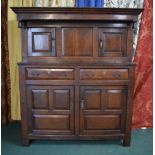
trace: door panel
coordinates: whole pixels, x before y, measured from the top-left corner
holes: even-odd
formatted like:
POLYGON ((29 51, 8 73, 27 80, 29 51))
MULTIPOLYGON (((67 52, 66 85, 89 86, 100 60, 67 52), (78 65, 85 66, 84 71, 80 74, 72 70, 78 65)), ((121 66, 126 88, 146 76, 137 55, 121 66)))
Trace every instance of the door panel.
POLYGON ((106 107, 109 109, 119 109, 123 106, 121 105, 123 101, 122 102, 123 98, 123 92, 122 91, 124 90, 114 90, 116 89, 113 90, 111 89, 106 91, 107 95, 106 93, 107 98, 107 102, 106 107))
POLYGON ((28 43, 28 56, 53 56, 57 55, 55 53, 55 29, 53 28, 31 28, 29 29, 28 30, 28 38, 29 36, 28 43))
POLYGON ((99 56, 116 57, 123 57, 127 56, 127 30, 125 29, 109 28, 100 28, 99 31, 99 56))
POLYGON ((99 134, 103 134, 108 131, 115 133, 119 133, 124 131, 125 114, 126 104, 125 106, 126 100, 126 90, 127 90, 126 86, 81 86, 80 89, 80 117, 80 133, 81 135, 90 134, 95 135, 99 134))
POLYGON ((69 116, 65 115, 38 115, 34 114, 33 117, 34 127, 35 129, 44 130, 69 130, 70 128, 69 116))
POLYGON ((70 91, 68 90, 54 90, 53 93, 53 109, 56 109, 54 110, 59 109, 63 109, 61 110, 65 109, 69 110, 70 108, 70 100, 69 102, 70 98, 70 91))
POLYGON ((29 132, 44 134, 47 132, 51 134, 73 134, 74 132, 74 91, 72 86, 28 86, 27 88, 27 92, 28 108, 32 110, 29 113, 29 119, 31 131, 29 132))
POLYGON ((84 98, 85 104, 85 109, 89 109, 87 110, 92 109, 100 109, 101 107, 101 91, 99 90, 87 90, 86 89, 84 98))
POLYGON ((71 28, 62 28, 61 31, 61 42, 58 40, 62 47, 60 48, 62 49, 61 56, 93 56, 93 28, 86 27, 84 28, 75 28, 69 27, 71 28), (86 37, 83 37, 84 36, 86 37))
POLYGON ((47 89, 41 89, 43 90, 39 89, 41 90, 32 90, 32 105, 33 109, 48 109, 49 107, 49 97, 48 99, 49 94, 49 90, 47 89))
POLYGON ((89 115, 85 116, 86 125, 85 126, 87 130, 97 130, 110 129, 108 130, 113 129, 120 129, 120 116, 118 115, 89 115))

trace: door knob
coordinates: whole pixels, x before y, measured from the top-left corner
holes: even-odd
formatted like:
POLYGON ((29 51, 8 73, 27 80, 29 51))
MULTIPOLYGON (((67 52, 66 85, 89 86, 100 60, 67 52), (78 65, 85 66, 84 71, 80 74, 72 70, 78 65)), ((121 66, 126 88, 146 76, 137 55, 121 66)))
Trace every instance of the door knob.
POLYGON ((103 47, 103 42, 100 38, 99 42, 99 46, 101 50, 103 47))
POLYGON ((81 104, 80 102, 81 109, 84 109, 84 100, 81 100, 81 104))

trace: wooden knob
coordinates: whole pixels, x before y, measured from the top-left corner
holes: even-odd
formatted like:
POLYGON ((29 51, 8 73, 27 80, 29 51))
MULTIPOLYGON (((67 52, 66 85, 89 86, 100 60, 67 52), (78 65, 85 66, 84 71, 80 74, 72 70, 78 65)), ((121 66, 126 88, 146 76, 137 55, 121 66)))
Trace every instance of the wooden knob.
POLYGON ((49 74, 51 74, 51 71, 46 72, 49 74))
POLYGON ((120 78, 120 73, 119 72, 115 72, 111 74, 114 76, 112 77, 119 78, 120 78))

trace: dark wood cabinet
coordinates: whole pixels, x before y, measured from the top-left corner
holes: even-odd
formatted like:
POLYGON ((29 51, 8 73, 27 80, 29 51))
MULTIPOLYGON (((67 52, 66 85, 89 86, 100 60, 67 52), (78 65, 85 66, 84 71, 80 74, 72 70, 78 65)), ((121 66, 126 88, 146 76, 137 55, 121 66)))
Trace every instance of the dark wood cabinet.
POLYGON ((131 137, 131 127, 133 100, 134 70, 135 66, 131 61, 132 57, 133 24, 137 21, 138 15, 143 9, 110 9, 106 8, 102 9, 84 8, 79 9, 75 8, 17 8, 12 8, 17 15, 22 38, 22 60, 19 64, 20 90, 21 104, 21 117, 23 144, 28 145, 31 139, 71 140, 93 140, 116 139, 123 139, 124 146, 129 146, 131 137))

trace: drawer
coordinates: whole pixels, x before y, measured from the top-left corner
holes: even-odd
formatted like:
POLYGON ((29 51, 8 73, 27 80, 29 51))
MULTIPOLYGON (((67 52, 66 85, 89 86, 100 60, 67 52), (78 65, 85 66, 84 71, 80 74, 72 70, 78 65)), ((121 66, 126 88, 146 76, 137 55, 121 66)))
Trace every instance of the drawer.
POLYGON ((55 69, 39 68, 28 68, 26 69, 27 73, 27 78, 30 79, 42 79, 57 80, 73 80, 74 78, 74 69, 55 69))
POLYGON ((83 80, 127 80, 128 78, 128 69, 80 69, 80 79, 83 80))

